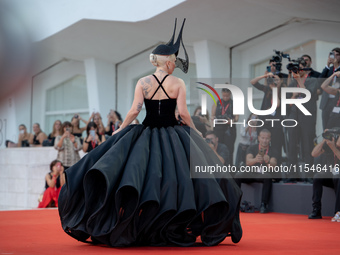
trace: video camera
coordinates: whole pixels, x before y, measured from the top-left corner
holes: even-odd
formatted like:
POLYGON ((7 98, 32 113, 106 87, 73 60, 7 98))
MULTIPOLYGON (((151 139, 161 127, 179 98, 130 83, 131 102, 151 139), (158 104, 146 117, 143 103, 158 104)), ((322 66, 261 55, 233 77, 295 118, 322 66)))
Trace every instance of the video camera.
MULTIPOLYGON (((281 72, 282 66, 282 59, 284 58, 288 59, 289 62, 286 67, 288 71, 293 71, 291 72, 297 73, 302 70, 307 71, 313 70, 310 68, 300 68, 300 66, 301 62, 304 66, 306 65, 304 60, 303 58, 299 58, 295 60, 290 58, 290 55, 274 49, 275 54, 270 60, 270 62, 275 62, 274 67, 275 65, 276 71, 274 74, 278 74, 281 72)), ((267 78, 267 84, 275 84, 274 80, 270 77, 271 78, 267 78)), ((270 66, 268 66, 267 68, 269 71, 270 66)))
MULTIPOLYGON (((286 54, 280 51, 278 51, 274 49, 275 54, 270 60, 270 62, 274 62, 276 63, 272 66, 275 66, 276 70, 277 71, 273 74, 275 75, 279 74, 281 72, 282 68, 282 58, 288 58, 286 59, 290 60, 290 58, 289 54, 286 54)), ((267 84, 274 84, 276 85, 273 78, 272 77, 268 77, 270 78, 267 78, 267 84)), ((267 66, 267 71, 270 72, 270 66, 267 66)))
POLYGON ((290 57, 289 59, 290 63, 286 65, 287 70, 291 71, 295 73, 297 73, 302 70, 306 71, 313 70, 310 68, 300 68, 300 64, 302 64, 304 66, 306 65, 305 60, 303 58, 299 58, 296 60, 290 60, 290 57))
POLYGON ((290 60, 290 58, 289 54, 284 54, 283 52, 275 50, 272 51, 274 51, 276 55, 272 56, 272 59, 271 57, 270 62, 275 62, 274 67, 275 65, 276 70, 275 74, 277 74, 281 72, 282 66, 282 58, 286 58, 290 60))

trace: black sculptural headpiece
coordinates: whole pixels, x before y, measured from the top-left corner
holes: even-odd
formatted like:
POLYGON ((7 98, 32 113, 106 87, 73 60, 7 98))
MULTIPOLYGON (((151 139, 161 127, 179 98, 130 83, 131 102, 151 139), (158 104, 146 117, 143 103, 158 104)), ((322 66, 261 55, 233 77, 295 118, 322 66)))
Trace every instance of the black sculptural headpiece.
POLYGON ((184 19, 179 34, 175 43, 174 42, 175 35, 176 29, 177 17, 175 20, 174 32, 170 40, 167 44, 162 44, 157 46, 152 52, 153 54, 162 55, 170 55, 175 54, 176 58, 175 66, 179 68, 185 73, 187 73, 188 69, 189 60, 188 55, 185 48, 183 43, 182 36, 183 29, 185 22, 186 19, 184 19), (183 48, 185 56, 185 60, 177 57, 179 50, 181 44, 183 48))

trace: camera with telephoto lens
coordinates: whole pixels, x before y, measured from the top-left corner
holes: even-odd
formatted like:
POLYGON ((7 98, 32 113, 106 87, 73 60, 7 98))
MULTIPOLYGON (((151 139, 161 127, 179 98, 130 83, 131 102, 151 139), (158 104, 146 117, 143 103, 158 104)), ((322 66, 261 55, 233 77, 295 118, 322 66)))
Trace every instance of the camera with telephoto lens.
POLYGON ((330 129, 324 132, 322 135, 323 138, 328 140, 332 141, 334 137, 334 141, 336 142, 339 137, 340 133, 340 128, 332 128, 334 129, 330 129))

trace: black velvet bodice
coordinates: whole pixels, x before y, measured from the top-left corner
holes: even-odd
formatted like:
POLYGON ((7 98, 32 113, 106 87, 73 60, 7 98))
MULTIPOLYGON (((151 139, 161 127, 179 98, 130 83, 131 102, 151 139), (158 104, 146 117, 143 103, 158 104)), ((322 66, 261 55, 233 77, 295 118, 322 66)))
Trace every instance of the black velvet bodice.
POLYGON ((144 99, 147 114, 143 122, 143 125, 153 127, 165 127, 177 125, 178 123, 175 117, 176 101, 176 99, 172 99, 154 100, 144 99))
POLYGON ((142 124, 145 126, 156 127, 160 128, 161 127, 165 127, 174 126, 178 124, 177 119, 176 121, 175 115, 176 103, 177 99, 175 97, 174 99, 170 98, 164 89, 162 84, 168 75, 164 77, 162 81, 160 82, 155 75, 153 75, 156 79, 159 84, 159 86, 156 90, 153 95, 150 99, 144 99, 146 110, 146 116, 142 124), (166 95, 167 95, 168 99, 156 100, 152 100, 159 88, 162 88, 166 95))

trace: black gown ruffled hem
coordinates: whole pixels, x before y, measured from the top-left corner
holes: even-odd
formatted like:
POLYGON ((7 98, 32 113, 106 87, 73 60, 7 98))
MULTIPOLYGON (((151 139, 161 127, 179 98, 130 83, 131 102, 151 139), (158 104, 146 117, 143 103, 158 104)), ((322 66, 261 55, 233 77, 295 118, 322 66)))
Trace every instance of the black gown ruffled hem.
POLYGON ((59 197, 59 214, 64 231, 77 240, 85 242, 91 237, 93 243, 100 243, 115 247, 128 246, 191 246, 195 244, 196 238, 200 236, 203 243, 208 246, 216 245, 224 240, 227 236, 231 236, 234 243, 238 242, 242 236, 242 231, 239 219, 239 206, 242 193, 230 175, 223 179, 207 178, 190 178, 190 164, 220 164, 219 160, 216 155, 199 135, 185 126, 177 126, 164 128, 152 128, 141 125, 130 125, 113 136, 85 156, 77 163, 65 171, 66 183, 62 188, 59 197))

